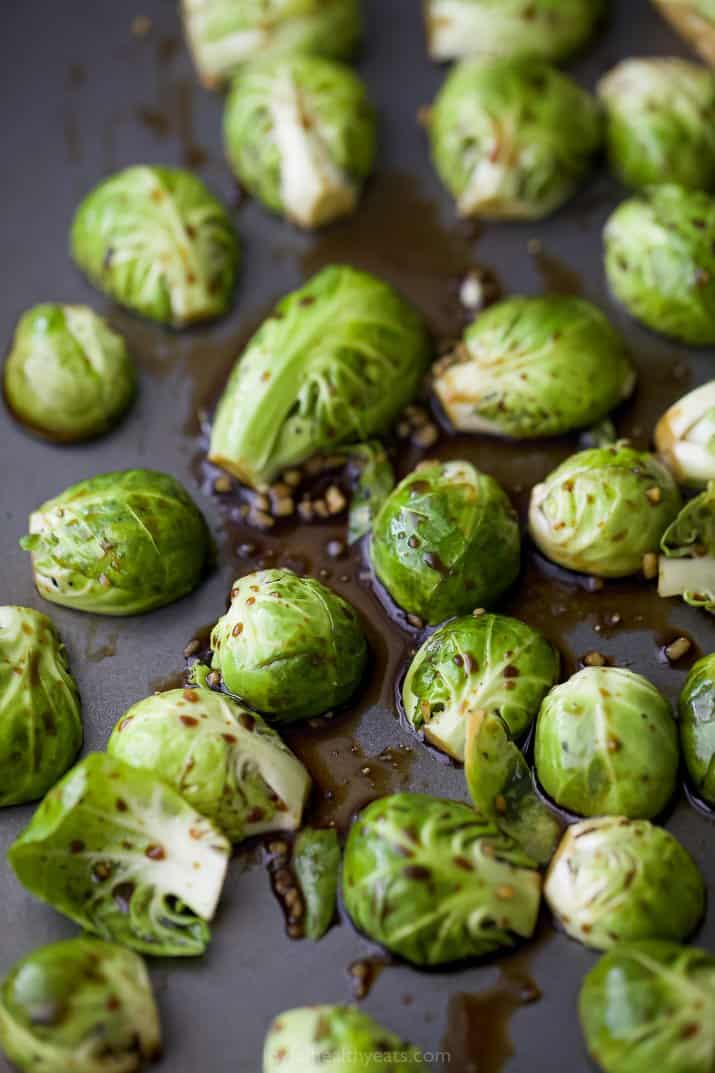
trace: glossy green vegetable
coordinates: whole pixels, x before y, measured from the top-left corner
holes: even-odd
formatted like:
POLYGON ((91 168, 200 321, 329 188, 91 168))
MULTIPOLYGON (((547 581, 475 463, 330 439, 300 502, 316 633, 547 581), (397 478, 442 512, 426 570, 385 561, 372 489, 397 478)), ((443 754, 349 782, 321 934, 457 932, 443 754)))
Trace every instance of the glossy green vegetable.
POLYGON ((406 716, 415 728, 423 733, 427 740, 459 761, 464 761, 467 715, 479 710, 500 715, 513 736, 524 736, 537 714, 542 700, 558 679, 559 655, 540 633, 518 620, 501 615, 483 614, 454 619, 437 629, 425 642, 414 657, 404 682, 402 696, 406 716))
POLYGON ((164 956, 187 956, 203 954, 211 938, 208 923, 214 915, 226 872, 231 845, 209 820, 195 812, 175 791, 149 771, 134 768, 113 757, 94 752, 78 764, 49 792, 29 823, 7 852, 15 875, 27 890, 76 922, 87 931, 142 952, 164 956))
POLYGON ((333 829, 320 830, 305 828, 296 837, 293 851, 292 868, 297 879, 303 898, 305 916, 304 921, 304 934, 308 939, 318 940, 327 932, 335 918, 341 855, 337 832, 333 829))
POLYGON ((698 795, 711 806, 715 806, 715 653, 699 660, 691 669, 681 692, 679 703, 681 746, 684 760, 691 781, 698 795))
POLYGON ((349 464, 356 473, 349 511, 348 524, 348 543, 354 544, 372 530, 377 514, 395 486, 395 474, 384 447, 376 441, 357 445, 350 451, 349 464))
POLYGON ((456 430, 524 438, 558 435, 597 423, 632 392, 636 377, 623 342, 600 311, 582 298, 555 295, 535 298, 518 297, 506 299, 477 316, 451 357, 437 363, 434 390, 448 418, 456 430))
POLYGON ((198 177, 183 169, 153 166, 132 166, 104 180, 83 199, 75 215, 71 232, 71 252, 74 260, 95 286, 116 302, 148 318, 177 327, 218 316, 228 310, 235 284, 239 259, 239 243, 228 213, 198 177))
POLYGON ((715 3, 711 0, 654 0, 655 4, 674 27, 711 66, 715 66, 715 3))
POLYGON ((554 562, 569 569, 601 577, 623 577, 640 572, 645 554, 657 553, 662 535, 680 510, 681 500, 676 484, 666 467, 652 455, 633 449, 624 441, 609 447, 589 449, 571 456, 532 490, 529 514, 530 534, 542 553, 554 562))
POLYGON ((29 518, 29 534, 19 542, 31 554, 36 590, 48 601, 83 611, 111 615, 127 615, 145 612, 177 600, 195 588, 208 568, 212 554, 211 540, 204 518, 182 485, 173 476, 150 470, 129 470, 96 476, 80 482, 36 509, 29 518))
POLYGON ((376 519, 372 535, 371 556, 376 575, 396 604, 406 612, 420 617, 430 624, 437 624, 450 617, 492 604, 516 580, 520 565, 520 537, 517 516, 505 493, 493 478, 480 472, 466 461, 441 462, 427 462, 407 476, 387 498, 376 519))
POLYGON ((661 543, 662 554, 659 563, 658 593, 664 597, 682 595, 686 603, 715 614, 715 481, 709 483, 706 490, 686 504, 664 534, 661 543))
POLYGON ((605 1073, 711 1073, 715 1064, 715 958, 705 951, 664 941, 645 941, 620 944, 602 958, 586 977, 580 993, 580 1017, 589 1052, 605 1073))
POLYGON ((229 160, 238 180, 246 190, 270 208, 303 228, 318 227, 355 212, 362 186, 372 170, 376 152, 376 120, 364 83, 348 67, 316 56, 294 55, 250 64, 237 75, 224 112, 224 139, 229 160))
POLYGON ((715 480, 715 380, 711 380, 683 397, 666 412, 657 424, 655 431, 655 443, 659 453, 667 463, 679 483, 700 486, 711 480, 715 480))
POLYGON ((590 947, 605 950, 620 942, 644 939, 684 940, 690 936, 702 917, 705 907, 705 887, 697 866, 686 850, 666 831, 644 820, 631 820, 615 816, 587 820, 569 827, 551 863, 544 886, 545 899, 560 924, 569 935, 590 947))
POLYGON ((104 433, 115 425, 131 403, 136 389, 136 373, 123 339, 109 328, 104 320, 87 307, 48 303, 31 308, 20 319, 4 369, 4 389, 6 401, 15 415, 32 430, 49 439, 67 442, 84 440, 104 433))
POLYGON ((422 317, 387 284, 369 274, 349 267, 330 267, 321 271, 298 290, 285 297, 254 336, 234 368, 218 406, 211 435, 209 459, 253 487, 270 481, 285 468, 297 466, 315 454, 366 440, 388 429, 417 391, 430 358, 431 346, 422 317))
POLYGON ((653 685, 641 676, 623 668, 586 667, 563 684, 554 688, 543 703, 537 722, 535 744, 536 771, 542 786, 557 804, 573 813, 585 816, 612 815, 634 818, 651 818, 663 810, 676 786, 678 762, 678 730, 669 704, 653 685))
POLYGON ((147 768, 179 792, 186 802, 213 822, 233 842, 270 831, 298 829, 312 782, 306 770, 274 731, 257 714, 249 712, 224 695, 202 687, 156 693, 133 705, 118 722, 107 745, 109 754, 133 766, 147 768))
POLYGON ((432 157, 439 176, 456 201, 459 216, 504 219, 540 219, 552 213, 572 195, 586 177, 601 143, 602 127, 599 109, 594 99, 569 78, 535 57, 517 58, 485 58, 461 62, 450 73, 433 106, 429 126, 432 157))
POLYGON ((270 569, 247 575, 234 582, 229 610, 217 623, 211 634, 212 667, 220 672, 225 688, 277 722, 288 722, 323 714, 348 700, 361 682, 367 659, 367 642, 357 614, 350 604, 318 581, 297 575, 286 569, 270 569))
POLYGON ((160 1056, 161 1050, 161 1028, 149 978, 142 959, 129 950, 91 938, 77 938, 40 947, 16 963, 4 980, 0 994, 0 1045, 14 1065, 25 1073, 133 1073, 160 1056))
POLYGON ((378 799, 364 809, 353 823, 345 848, 342 891, 344 905, 354 924, 371 939, 416 965, 437 965, 480 956, 511 946, 519 938, 530 938, 535 928, 540 901, 541 879, 534 862, 491 822, 463 804, 420 794, 404 793, 378 799))
POLYGON ((83 735, 78 688, 70 672, 64 646, 51 621, 41 613, 28 608, 13 606, 0 606, 0 807, 24 803, 42 797, 64 773, 73 761, 82 743, 83 735))
POLYGON ((605 227, 606 270, 611 290, 632 316, 651 329, 689 344, 702 345, 715 343, 715 199, 706 193, 683 189, 673 185, 660 185, 622 203, 609 218, 605 227))

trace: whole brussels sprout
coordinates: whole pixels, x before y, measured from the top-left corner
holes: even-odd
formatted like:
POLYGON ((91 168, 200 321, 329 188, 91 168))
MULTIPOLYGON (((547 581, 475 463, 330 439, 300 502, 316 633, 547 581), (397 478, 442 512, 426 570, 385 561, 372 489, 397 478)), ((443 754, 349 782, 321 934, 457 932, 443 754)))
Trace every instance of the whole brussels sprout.
POLYGON ((705 906, 705 889, 698 867, 686 850, 666 831, 644 820, 631 820, 621 817, 603 817, 578 823, 568 828, 549 868, 544 887, 545 899, 560 924, 569 935, 592 948, 604 950, 620 942, 644 939, 684 940, 692 933, 702 917, 705 906))
POLYGON ((429 129, 433 162, 445 186, 456 199, 459 216, 501 219, 540 219, 552 213, 572 195, 588 173, 601 141, 602 127, 599 109, 594 99, 569 78, 537 58, 480 59, 460 62, 450 73, 435 102, 430 118, 429 129))
POLYGON ((641 676, 623 668, 587 667, 551 691, 543 703, 537 720, 535 743, 536 773, 543 788, 559 806, 582 816, 613 815, 631 818, 649 818, 661 812, 670 798, 676 785, 678 762, 678 731, 669 704, 656 688, 641 676))
POLYGON ((49 439, 66 442, 80 441, 99 435, 114 426, 132 401, 136 388, 136 373, 123 339, 109 328, 104 320, 87 307, 49 303, 36 306, 25 313, 19 321, 12 346, 4 368, 4 387, 6 402, 15 415, 32 430, 49 439))
POLYGON ((55 943, 39 948, 16 963, 5 978, 0 991, 0 1044, 11 1061, 25 1073, 136 1073, 161 1053, 161 1032, 158 1013, 145 965, 137 954, 116 945, 85 937, 55 943))
POLYGON ((288 722, 320 715, 345 702, 354 694, 363 676, 368 652, 364 632, 356 611, 336 593, 312 578, 301 577, 286 569, 270 569, 247 575, 234 581, 229 609, 214 627, 211 635, 212 667, 220 672, 225 688, 277 722, 288 722))
POLYGON ((554 60, 563 59, 580 48, 588 40, 603 14, 603 0, 537 0, 526 5, 523 0, 425 0, 425 16, 430 56, 439 61, 474 55, 532 55, 554 60))
POLYGON ((18 879, 28 891, 95 935, 156 956, 189 956, 203 954, 211 937, 207 921, 213 917, 223 885, 231 846, 210 821, 193 810, 175 791, 149 771, 133 767, 113 757, 94 752, 81 761, 47 795, 30 822, 8 850, 8 859, 18 879))
POLYGON ((600 577, 624 577, 640 571, 645 554, 657 552, 662 535, 680 510, 681 500, 676 484, 666 467, 650 454, 638 451, 622 442, 609 447, 588 449, 571 456, 532 490, 529 514, 530 534, 541 552, 549 559, 563 567, 600 577))
POLYGON ((711 480, 715 480, 715 379, 683 397, 666 412, 657 424, 655 431, 655 442, 657 449, 669 466, 679 483, 700 486, 711 480))
POLYGON ((48 601, 79 610, 108 615, 128 615, 146 612, 177 600, 194 589, 207 569, 212 553, 211 539, 204 518, 182 485, 173 476, 150 470, 129 470, 96 476, 78 483, 39 507, 29 518, 30 533, 19 542, 31 554, 36 590, 48 601))
POLYGON ((715 613, 715 481, 709 483, 706 490, 686 504, 663 535, 661 543, 662 554, 659 561, 659 573, 658 592, 663 597, 682 595, 687 604, 715 613))
POLYGON ((60 638, 52 623, 45 615, 28 608, 13 606, 0 606, 0 807, 24 803, 42 797, 67 770, 81 747, 83 735, 78 689, 69 669, 66 654, 60 638))
POLYGON ((410 722, 429 742, 461 762, 465 759, 466 720, 469 713, 479 710, 498 714, 515 737, 524 735, 537 715, 542 700, 558 680, 560 656, 538 631, 515 619, 500 615, 483 614, 454 619, 437 629, 420 648, 412 661, 403 685, 402 698, 406 715, 410 722))
POLYGON ((605 1073, 710 1073, 715 1062, 715 958, 705 951, 664 941, 645 940, 619 945, 604 956, 585 978, 579 999, 580 1017, 589 1053, 605 1073))
POLYGON ((388 429, 416 393, 430 358, 431 344, 422 317, 387 284, 368 273, 345 267, 332 266, 321 271, 298 290, 286 296, 256 333, 235 366, 219 403, 212 428, 209 459, 251 486, 269 482, 284 469, 298 465, 315 454, 368 439, 388 429))
POLYGON ((218 88, 247 61, 267 55, 303 52, 341 59, 350 57, 361 35, 361 22, 359 0, 239 0, 182 0, 181 4, 185 33, 202 82, 208 88, 218 88))
POLYGON ((493 602, 516 580, 520 566, 520 537, 517 517, 506 494, 492 477, 481 473, 469 463, 461 461, 435 462, 424 464, 405 478, 386 500, 376 519, 371 539, 371 556, 376 575, 396 604, 406 612, 433 624, 493 602))
POLYGON ((309 55, 294 55, 250 64, 236 76, 224 116, 224 138, 230 163, 240 183, 271 210, 282 214, 298 226, 309 228, 321 226, 355 211, 363 182, 372 171, 376 150, 376 121, 364 84, 349 68, 329 60, 309 55))
POLYGON ((685 190, 673 185, 655 186, 622 203, 608 219, 604 233, 607 277, 613 293, 631 315, 652 330, 689 344, 700 345, 715 343, 715 199, 704 192, 685 190))
POLYGON ((688 774, 697 793, 708 805, 715 806, 715 654, 711 654, 696 662, 689 673, 680 696, 679 705, 681 745, 684 759, 688 774))
POLYGON ((681 35, 711 66, 715 66, 715 3, 711 0, 653 0, 656 5, 681 35))
POLYGON ((355 1073, 382 1073, 385 1067, 409 1073, 427 1073, 427 1068, 420 1059, 418 1050, 381 1026, 363 1011, 353 1007, 324 1005, 294 1009, 279 1015, 273 1022, 266 1037, 263 1058, 263 1073, 355 1073))
POLYGON ((131 166, 105 179, 86 196, 76 211, 71 230, 71 252, 73 259, 96 287, 121 305, 153 320, 177 327, 218 316, 228 310, 236 280, 239 258, 239 243, 227 211, 198 177, 183 169, 154 166, 131 166))
POLYGON ((210 820, 234 842, 269 831, 298 829, 311 784, 308 772, 277 735, 263 720, 225 696, 209 689, 188 688, 156 693, 131 706, 116 724, 107 747, 108 754, 136 767, 147 768, 175 789, 195 809, 210 820))
POLYGON ((416 965, 437 965, 484 955, 513 945, 517 938, 530 938, 536 925, 541 893, 541 879, 534 862, 492 823, 463 803, 412 793, 403 793, 376 800, 361 812, 353 824, 345 848, 342 889, 344 905, 354 924, 369 938, 416 965))
POLYGON ((627 186, 638 188, 664 183, 675 183, 683 187, 706 190, 715 185, 715 76, 699 65, 678 59, 660 57, 651 59, 628 59, 617 65, 599 83, 598 94, 606 110, 606 133, 610 167, 627 186))
POLYGON ((535 298, 513 297, 494 305, 477 317, 452 355, 435 365, 434 391, 453 427, 460 431, 486 433, 519 438, 550 436, 595 425, 632 392, 636 378, 623 342, 602 313, 587 301, 576 297, 555 295, 535 298))

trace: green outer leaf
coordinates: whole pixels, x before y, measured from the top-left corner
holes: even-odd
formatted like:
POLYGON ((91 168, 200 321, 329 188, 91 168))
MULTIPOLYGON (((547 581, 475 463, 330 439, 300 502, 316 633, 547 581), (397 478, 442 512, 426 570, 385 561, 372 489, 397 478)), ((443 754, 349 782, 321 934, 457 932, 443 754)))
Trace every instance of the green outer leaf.
POLYGON ((358 474, 351 497, 348 520, 348 543, 352 545, 364 537, 372 530, 377 514, 395 486, 395 473, 382 444, 375 441, 357 445, 348 451, 349 462, 354 463, 358 470, 358 474))
POLYGON ((340 867, 340 847, 337 834, 334 829, 317 830, 305 827, 298 835, 293 848, 292 867, 302 892, 305 909, 305 936, 312 940, 318 940, 327 932, 335 918, 340 867))
POLYGON ((679 702, 680 730, 682 753, 689 776, 699 796, 711 806, 715 806, 715 653, 701 659, 691 668, 682 690, 679 702))
POLYGON ((662 556, 660 562, 659 595, 664 596, 682 595, 686 603, 715 614, 715 481, 711 481, 706 490, 686 504, 663 535, 661 542, 662 556))

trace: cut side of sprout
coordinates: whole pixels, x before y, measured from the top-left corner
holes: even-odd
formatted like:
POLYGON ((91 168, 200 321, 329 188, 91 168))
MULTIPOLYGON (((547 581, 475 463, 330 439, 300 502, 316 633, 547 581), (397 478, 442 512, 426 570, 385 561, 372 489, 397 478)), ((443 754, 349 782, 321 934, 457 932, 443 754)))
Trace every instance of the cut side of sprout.
POLYGON ((715 479, 715 379, 681 399, 665 413, 656 426, 655 435, 655 445, 679 482, 691 484, 703 484, 715 479))
POLYGON ((709 593, 715 591, 715 557, 705 556, 689 559, 671 559, 661 556, 659 562, 659 573, 658 592, 661 597, 671 597, 692 594, 709 593))

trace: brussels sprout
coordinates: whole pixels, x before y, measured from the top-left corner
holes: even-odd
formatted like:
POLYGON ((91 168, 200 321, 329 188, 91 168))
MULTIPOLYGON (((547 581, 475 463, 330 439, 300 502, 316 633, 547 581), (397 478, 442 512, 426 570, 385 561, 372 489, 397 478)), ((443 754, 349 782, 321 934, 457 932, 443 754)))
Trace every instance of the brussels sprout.
POLYGON ((348 543, 354 544, 370 532, 380 509, 395 486, 395 476, 393 468, 382 445, 376 442, 370 442, 363 444, 358 444, 350 451, 349 462, 357 472, 350 504, 348 522, 348 543))
POLYGON ((603 0, 539 0, 525 4, 523 0, 425 0, 425 15, 430 56, 439 61, 474 55, 532 55, 554 60, 563 59, 580 48, 590 37, 603 14, 603 0))
POLYGON ((4 980, 0 994, 0 1044, 11 1061, 26 1073, 134 1073, 159 1056, 161 1049, 161 1033, 158 1013, 144 962, 136 954, 119 946, 88 938, 78 938, 41 947, 20 960, 4 980))
POLYGON ((297 879, 302 895, 305 916, 304 923, 304 934, 309 939, 318 940, 328 931, 335 918, 340 866, 340 846, 335 829, 315 830, 307 828, 299 833, 295 841, 292 859, 292 869, 297 879))
POLYGON ((427 1067, 422 1063, 418 1050, 381 1026, 365 1013, 354 1007, 325 1005, 300 1008, 285 1012, 274 1020, 266 1037, 263 1058, 263 1073, 377 1073, 381 1073, 385 1068, 401 1070, 405 1073, 427 1073, 427 1067))
POLYGON ((236 280, 239 257, 238 240, 226 210, 198 177, 182 169, 153 166, 132 166, 104 180, 85 197, 76 212, 71 229, 71 257, 93 284, 116 302, 148 318, 177 327, 218 316, 228 309, 236 280))
POLYGON ((430 358, 431 346, 422 317, 388 285, 370 274, 347 267, 330 266, 317 274, 303 287, 285 297, 249 343, 233 371, 219 403, 211 434, 209 459, 253 487, 271 480, 284 469, 298 465, 317 453, 365 440, 388 429, 417 390, 430 358))
POLYGON ((604 951, 619 942, 655 938, 679 941, 689 937, 699 922, 705 909, 705 888, 697 866, 685 849, 666 831, 644 820, 631 820, 621 817, 604 817, 578 823, 568 828, 547 873, 544 889, 545 898, 556 918, 569 935, 590 947, 604 951))
POLYGON ((541 219, 555 210, 571 196, 588 173, 601 141, 602 127, 599 109, 592 97, 563 74, 536 58, 518 59, 483 59, 460 62, 448 77, 435 102, 429 124, 432 158, 443 182, 455 199, 460 216, 502 219, 541 219))
POLYGON ((675 28, 711 66, 715 66, 715 3, 711 0, 653 0, 656 5, 675 28))
POLYGON ((0 605, 0 807, 24 803, 42 797, 64 773, 73 761, 82 743, 83 734, 78 689, 69 669, 64 647, 54 626, 46 616, 29 608, 0 605))
POLYGON ((362 678, 367 659, 367 642, 357 614, 350 604, 316 580, 299 576, 286 569, 269 569, 235 580, 229 610, 217 623, 211 634, 212 667, 220 672, 226 688, 250 705, 278 722, 289 722, 323 714, 348 700, 355 692, 362 678))
POLYGON ((657 552, 662 535, 677 514, 681 504, 680 494, 670 473, 653 455, 635 450, 622 442, 610 447, 589 449, 571 456, 532 490, 529 514, 530 533, 537 546, 546 557, 563 567, 601 577, 624 577, 640 571, 644 555, 657 552))
POLYGON ((116 424, 131 402, 136 390, 136 374, 123 339, 111 330, 104 320, 87 307, 44 303, 27 311, 19 321, 4 371, 4 388, 6 401, 16 416, 34 431, 49 439, 67 442, 84 440, 101 434, 116 424))
POLYGON ((703 192, 685 190, 673 185, 663 185, 652 188, 622 203, 609 218, 605 227, 606 270, 610 286, 615 296, 635 318, 651 329, 689 344, 715 344, 715 199, 703 192))
POLYGON ((493 478, 480 472, 466 461, 428 462, 406 477, 386 500, 375 522, 371 544, 371 556, 376 575, 396 604, 406 612, 420 617, 430 624, 437 624, 448 618, 494 602, 516 579, 520 566, 520 537, 517 517, 505 493, 493 478))
POLYGON ((692 668, 686 680, 679 699, 680 732, 683 755, 688 774, 699 796, 711 806, 715 806, 715 654, 711 654, 698 661, 692 668))
POLYGON ((536 772, 542 786, 557 804, 573 813, 585 816, 612 815, 634 818, 649 818, 661 812, 672 795, 676 783, 678 763, 678 731, 669 704, 653 685, 641 676, 625 669, 605 667, 587 667, 551 691, 541 707, 536 726, 535 750, 536 772))
POLYGON ((204 953, 211 936, 207 922, 213 917, 226 873, 230 845, 209 820, 197 813, 170 787, 147 770, 137 769, 115 758, 97 753, 88 755, 48 793, 29 824, 8 850, 8 859, 20 882, 32 893, 92 933, 142 952, 165 956, 189 956, 204 953))
POLYGON ((559 656, 542 635, 523 622, 501 615, 483 614, 455 619, 442 626, 429 637, 414 657, 404 682, 402 696, 405 712, 410 722, 429 742, 461 762, 465 759, 466 716, 478 710, 499 714, 513 736, 523 736, 536 717, 543 698, 558 680, 559 656))
POLYGON ((715 613, 715 481, 709 483, 705 491, 686 504, 662 537, 658 589, 659 595, 663 597, 682 595, 686 603, 715 613))
POLYGON ((329 60, 307 55, 295 55, 254 63, 243 69, 234 82, 224 116, 224 138, 230 163, 240 183, 266 206, 304 228, 318 227, 354 212, 363 183, 372 170, 376 151, 376 121, 364 84, 349 68, 329 60))
POLYGON ((233 842, 269 831, 297 829, 312 784, 306 770, 279 737, 260 717, 247 711, 226 696, 208 689, 188 688, 156 693, 132 706, 117 723, 107 746, 109 754, 135 767, 148 768, 177 791, 194 808, 213 822, 233 842))
POLYGON ((645 940, 619 945, 603 957, 585 978, 580 995, 580 1017, 589 1052, 605 1073, 711 1073, 715 1063, 715 958, 705 951, 664 941, 645 940))
POLYGON ((534 298, 512 297, 489 308, 474 321, 452 356, 437 363, 434 390, 450 422, 457 430, 527 438, 557 435, 598 422, 631 393, 636 379, 623 342, 599 310, 580 298, 556 295, 534 298))
POLYGON ((38 508, 29 518, 29 534, 20 541, 21 547, 31 553, 35 584, 40 595, 51 602, 79 610, 108 615, 129 615, 145 612, 175 601, 195 588, 208 567, 212 552, 211 541, 205 520, 189 495, 175 478, 152 470, 130 470, 93 477, 76 484, 38 508))
POLYGON ((403 793, 376 800, 360 813, 351 829, 345 848, 342 889, 344 905, 355 925, 371 939, 416 965, 437 965, 484 955, 513 945, 516 937, 527 938, 533 934, 540 904, 541 878, 534 862, 492 823, 464 804, 420 794, 403 793))
POLYGON ((700 486, 711 480, 715 480, 715 379, 683 397, 666 412, 657 424, 655 431, 655 442, 657 449, 671 469, 679 483, 700 486))
POLYGON ((607 144, 611 168, 626 185, 637 188, 671 182, 687 188, 708 190, 715 184, 715 77, 700 66, 683 60, 659 57, 654 59, 628 59, 619 64, 599 82, 598 94, 605 107, 607 144))
POLYGON ((359 0, 225 0, 182 0, 183 23, 189 45, 203 84, 208 88, 217 88, 246 62, 260 56, 303 52, 342 59, 350 57, 361 35, 359 0))

